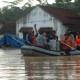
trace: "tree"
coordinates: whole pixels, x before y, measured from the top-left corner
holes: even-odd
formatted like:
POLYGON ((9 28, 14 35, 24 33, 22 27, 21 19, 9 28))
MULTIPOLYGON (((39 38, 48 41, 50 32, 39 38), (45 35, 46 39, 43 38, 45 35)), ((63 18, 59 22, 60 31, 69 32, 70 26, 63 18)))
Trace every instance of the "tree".
POLYGON ((2 19, 7 22, 14 22, 21 17, 22 17, 23 13, 23 12, 19 7, 15 7, 7 8, 9 7, 4 7, 2 11, 2 19))
MULTIPOLYGON (((23 1, 24 0, 16 0, 12 2, 8 2, 6 3, 11 3, 5 7, 1 10, 0 11, 0 20, 2 20, 3 22, 3 20, 7 22, 14 22, 18 19, 28 14, 32 9, 36 7, 37 6, 32 6, 31 4, 33 0, 29 0, 24 4, 22 8, 18 7, 16 7, 17 4, 23 1)), ((79 3, 80 5, 80 0, 74 0, 76 1, 72 3, 71 0, 55 0, 56 2, 57 3, 49 4, 48 5, 48 0, 36 0, 41 4, 39 5, 43 5, 55 7, 69 9, 73 9, 79 12, 77 13, 80 13, 80 6, 79 3)))
POLYGON ((56 3, 66 3, 71 2, 71 0, 55 0, 56 3))
POLYGON ((75 10, 80 13, 80 0, 75 0, 74 4, 75 2, 75 10))
POLYGON ((74 7, 73 2, 72 4, 71 0, 55 0, 56 4, 55 2, 55 7, 67 9, 73 9, 74 7))
MULTIPOLYGON (((29 0, 25 2, 23 6, 31 7, 34 0, 29 0)), ((35 0, 37 1, 41 4, 39 5, 45 5, 49 4, 48 1, 49 0, 35 0)), ((13 1, 14 2, 11 4, 15 5, 13 4, 14 3, 16 3, 16 5, 24 1, 22 0, 17 0, 13 1)), ((37 4, 36 3, 36 5, 37 5, 37 4)))

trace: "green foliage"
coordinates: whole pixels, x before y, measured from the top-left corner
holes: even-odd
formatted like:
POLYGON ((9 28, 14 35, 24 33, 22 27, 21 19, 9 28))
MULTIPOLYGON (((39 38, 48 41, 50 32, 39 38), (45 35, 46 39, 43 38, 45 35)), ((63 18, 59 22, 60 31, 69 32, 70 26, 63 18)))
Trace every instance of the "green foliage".
POLYGON ((73 8, 73 3, 71 3, 71 0, 55 0, 56 4, 55 2, 55 7, 67 9, 69 9, 73 8))
POLYGON ((22 7, 22 9, 18 7, 14 7, 14 6, 10 8, 6 7, 5 6, 1 12, 0 10, 0 20, 2 20, 6 22, 14 22, 18 19, 25 16, 27 14, 35 7, 26 7, 23 9, 22 7))
POLYGON ((66 3, 71 2, 71 0, 55 0, 56 3, 66 3))
MULTIPOLYGON (((16 0, 12 2, 5 2, 7 3, 11 3, 9 5, 5 7, 1 10, 0 11, 0 19, 1 21, 10 22, 14 22, 18 19, 25 16, 26 15, 34 8, 37 6, 32 6, 31 4, 33 3, 31 2, 35 0, 30 0, 26 1, 26 2, 23 6, 22 8, 18 7, 16 7, 17 4, 23 1, 24 0, 16 0)), ((55 0, 56 3, 50 4, 49 5, 48 0, 36 0, 41 4, 39 5, 44 5, 49 6, 61 8, 72 9, 76 10, 79 14, 80 12, 80 6, 79 3, 80 5, 80 0, 74 0, 76 1, 72 3, 71 0, 55 0)))
POLYGON ((20 16, 22 16, 21 12, 22 14, 22 10, 18 7, 13 7, 9 9, 6 7, 4 7, 2 11, 2 17, 3 15, 2 19, 7 22, 7 21, 10 22, 15 22, 16 19, 20 18, 20 16))
POLYGON ((75 10, 80 13, 80 0, 75 0, 75 10))

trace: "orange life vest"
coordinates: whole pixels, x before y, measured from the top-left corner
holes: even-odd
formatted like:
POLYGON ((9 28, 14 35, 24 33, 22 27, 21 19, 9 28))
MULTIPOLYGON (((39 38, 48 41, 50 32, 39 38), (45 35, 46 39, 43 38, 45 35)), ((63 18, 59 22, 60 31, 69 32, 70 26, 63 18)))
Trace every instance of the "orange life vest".
POLYGON ((76 37, 76 42, 79 47, 80 45, 80 39, 77 35, 76 37))
POLYGON ((72 40, 69 36, 67 40, 65 39, 65 37, 62 39, 62 42, 64 42, 65 44, 62 43, 62 46, 61 45, 62 49, 64 49, 64 50, 72 49, 69 46, 74 47, 75 45, 74 42, 72 40), (64 45, 67 44, 67 45, 64 45), (69 46, 66 46, 69 45, 69 46))

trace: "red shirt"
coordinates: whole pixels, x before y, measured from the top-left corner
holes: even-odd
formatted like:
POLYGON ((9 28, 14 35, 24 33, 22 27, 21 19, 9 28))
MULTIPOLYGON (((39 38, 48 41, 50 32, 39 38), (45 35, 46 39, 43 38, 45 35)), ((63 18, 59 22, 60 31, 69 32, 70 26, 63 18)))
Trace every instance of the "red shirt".
POLYGON ((37 43, 36 38, 38 35, 37 33, 36 35, 32 35, 32 43, 35 47, 37 43))
POLYGON ((80 45, 80 37, 76 36, 76 42, 79 47, 80 45))

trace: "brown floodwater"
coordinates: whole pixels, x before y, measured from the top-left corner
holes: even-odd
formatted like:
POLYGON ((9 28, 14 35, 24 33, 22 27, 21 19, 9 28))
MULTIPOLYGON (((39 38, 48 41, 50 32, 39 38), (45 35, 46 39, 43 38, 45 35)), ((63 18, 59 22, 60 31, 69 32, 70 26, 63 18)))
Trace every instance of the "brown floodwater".
POLYGON ((10 49, 6 48, 8 49, 0 49, 0 80, 80 80, 80 57, 79 55, 73 56, 64 56, 52 57, 48 56, 50 57, 25 57, 21 54, 20 49, 10 49))

